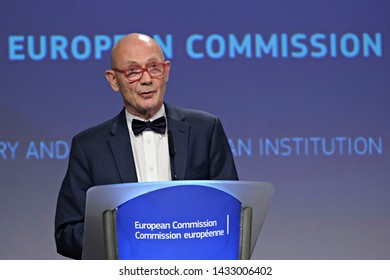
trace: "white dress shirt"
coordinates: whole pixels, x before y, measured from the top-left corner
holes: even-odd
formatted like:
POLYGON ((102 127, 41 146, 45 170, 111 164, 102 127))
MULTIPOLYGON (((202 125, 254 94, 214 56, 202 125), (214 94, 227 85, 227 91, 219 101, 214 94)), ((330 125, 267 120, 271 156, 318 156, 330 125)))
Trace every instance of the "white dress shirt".
MULTIPOLYGON (((137 119, 143 121, 147 121, 130 113, 126 109, 126 117, 131 143, 138 180, 140 182, 163 181, 167 181, 171 180, 171 175, 170 160, 168 142, 168 126, 164 135, 160 134, 153 131, 147 130, 136 136, 134 134, 132 130, 132 120, 137 119)), ((160 117, 165 116, 165 108, 164 104, 160 109, 150 120, 150 122, 160 117)))

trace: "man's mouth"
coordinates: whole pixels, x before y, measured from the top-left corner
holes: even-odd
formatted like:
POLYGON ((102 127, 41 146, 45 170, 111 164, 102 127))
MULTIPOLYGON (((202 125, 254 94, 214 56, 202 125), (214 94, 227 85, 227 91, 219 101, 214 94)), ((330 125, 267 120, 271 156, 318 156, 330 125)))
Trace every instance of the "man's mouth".
POLYGON ((144 91, 139 93, 139 95, 143 96, 144 97, 148 97, 153 95, 157 92, 153 90, 151 91, 144 91))

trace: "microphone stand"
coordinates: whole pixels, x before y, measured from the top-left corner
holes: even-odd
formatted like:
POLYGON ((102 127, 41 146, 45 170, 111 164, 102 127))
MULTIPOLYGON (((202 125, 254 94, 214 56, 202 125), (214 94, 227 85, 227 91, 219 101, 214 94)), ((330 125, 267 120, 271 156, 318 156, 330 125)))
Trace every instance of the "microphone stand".
POLYGON ((171 130, 168 130, 168 143, 170 159, 171 171, 172 180, 177 180, 176 170, 175 165, 175 158, 176 152, 174 144, 174 141, 172 135, 171 130))

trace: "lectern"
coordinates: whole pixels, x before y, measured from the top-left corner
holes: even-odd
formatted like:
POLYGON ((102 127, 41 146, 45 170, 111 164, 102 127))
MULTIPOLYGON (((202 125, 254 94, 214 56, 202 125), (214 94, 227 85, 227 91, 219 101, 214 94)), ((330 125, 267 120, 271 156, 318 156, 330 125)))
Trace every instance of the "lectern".
POLYGON ((84 230, 84 242, 83 259, 250 259, 268 210, 275 189, 270 183, 242 181, 167 181, 169 182, 133 183, 97 186, 89 189, 87 193, 86 214, 84 230))

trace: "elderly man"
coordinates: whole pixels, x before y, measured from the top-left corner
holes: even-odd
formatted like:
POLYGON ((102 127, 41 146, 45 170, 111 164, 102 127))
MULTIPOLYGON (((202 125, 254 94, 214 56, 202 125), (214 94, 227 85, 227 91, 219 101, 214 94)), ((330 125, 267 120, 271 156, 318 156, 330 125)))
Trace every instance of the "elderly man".
POLYGON ((55 236, 58 253, 71 258, 78 259, 82 258, 85 207, 87 190, 93 186, 118 183, 178 180, 238 180, 237 174, 229 144, 219 119, 209 113, 173 107, 163 102, 171 65, 169 61, 165 61, 163 53, 158 44, 148 35, 133 33, 122 38, 112 49, 112 69, 105 71, 105 75, 112 89, 120 92, 124 102, 124 109, 114 118, 104 123, 84 131, 73 137, 68 168, 59 193, 55 223, 55 236))

